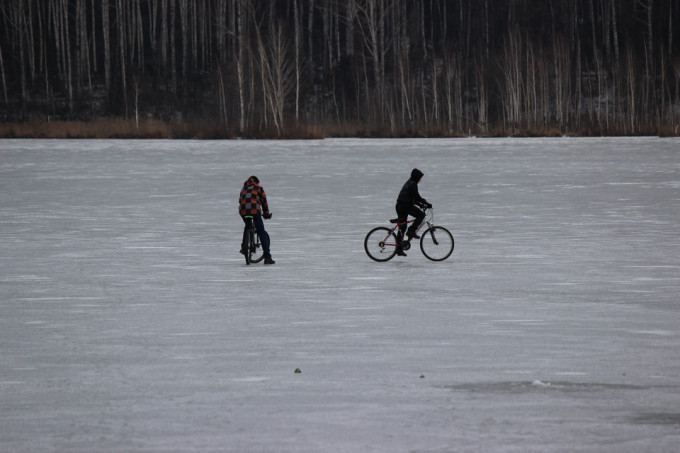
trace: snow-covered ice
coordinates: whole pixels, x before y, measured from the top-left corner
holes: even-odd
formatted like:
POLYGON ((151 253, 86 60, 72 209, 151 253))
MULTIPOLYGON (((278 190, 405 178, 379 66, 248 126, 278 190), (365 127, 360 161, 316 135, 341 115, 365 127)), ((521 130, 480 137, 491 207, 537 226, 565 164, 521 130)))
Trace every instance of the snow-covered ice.
POLYGON ((0 452, 188 452, 676 452, 680 441, 680 140, 649 138, 471 139, 443 140, 193 141, 0 140, 0 452), (395 197, 414 166, 426 173, 419 190, 435 207, 435 220, 452 231, 457 242, 453 255, 445 262, 429 262, 416 247, 387 263, 372 262, 363 251, 364 234, 394 216, 395 197), (243 224, 235 211, 239 189, 249 175, 256 174, 266 189, 274 219, 267 222, 275 266, 246 265, 238 251, 243 224))

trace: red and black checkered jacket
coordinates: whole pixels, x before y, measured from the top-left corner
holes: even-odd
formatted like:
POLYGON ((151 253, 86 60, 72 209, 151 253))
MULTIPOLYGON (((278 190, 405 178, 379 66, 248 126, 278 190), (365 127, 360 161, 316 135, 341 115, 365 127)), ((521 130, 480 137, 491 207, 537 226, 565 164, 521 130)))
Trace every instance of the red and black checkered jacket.
POLYGON ((261 214, 266 216, 269 215, 268 205, 265 190, 252 178, 250 178, 245 182, 239 198, 239 212, 241 216, 261 214))

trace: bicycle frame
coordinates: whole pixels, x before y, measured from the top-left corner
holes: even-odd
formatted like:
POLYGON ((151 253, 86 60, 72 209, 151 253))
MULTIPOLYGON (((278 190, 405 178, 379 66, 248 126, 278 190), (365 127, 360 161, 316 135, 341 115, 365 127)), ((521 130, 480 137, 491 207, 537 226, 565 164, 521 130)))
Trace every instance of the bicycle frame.
MULTIPOLYGON (((424 228, 426 225, 428 229, 436 225, 434 223, 434 217, 432 208, 428 208, 424 210, 425 214, 425 217, 418 228, 417 227, 416 233, 420 232, 424 228)), ((399 234, 398 230, 400 225, 404 227, 405 232, 407 225, 415 221, 414 219, 401 223, 397 222, 395 226, 392 228, 383 241, 382 244, 386 246, 398 246, 399 244, 395 243, 387 242, 388 238, 394 233, 399 238, 399 234)), ((406 239, 406 242, 410 242, 411 239, 406 239)), ((404 242, 403 237, 401 242, 404 242)))

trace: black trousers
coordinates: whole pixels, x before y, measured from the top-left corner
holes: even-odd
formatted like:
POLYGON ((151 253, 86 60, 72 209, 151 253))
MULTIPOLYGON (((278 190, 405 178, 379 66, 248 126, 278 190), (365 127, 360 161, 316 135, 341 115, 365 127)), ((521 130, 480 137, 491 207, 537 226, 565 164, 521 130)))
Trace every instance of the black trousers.
MULTIPOLYGON (((419 209, 414 205, 403 204, 397 203, 395 207, 400 224, 406 221, 409 215, 415 218, 408 229, 408 235, 413 235, 422 222, 425 217, 425 213, 419 209)), ((403 225, 399 225, 399 232, 398 239, 403 239, 405 231, 403 225)))

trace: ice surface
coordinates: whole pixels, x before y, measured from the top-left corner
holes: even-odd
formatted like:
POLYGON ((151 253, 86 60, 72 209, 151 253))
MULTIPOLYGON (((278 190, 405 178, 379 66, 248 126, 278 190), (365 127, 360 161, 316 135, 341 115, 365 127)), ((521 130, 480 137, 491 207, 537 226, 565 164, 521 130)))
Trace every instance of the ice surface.
POLYGON ((652 138, 468 139, 446 140, 195 141, 0 140, 0 452, 129 452, 133 451, 320 452, 676 452, 680 447, 680 140, 652 138), (372 262, 363 251, 364 234, 394 216, 395 197, 414 166, 426 173, 419 190, 435 207, 435 220, 452 231, 457 242, 453 255, 445 262, 429 262, 416 247, 387 263, 372 262), (243 224, 235 211, 239 189, 250 174, 258 175, 267 192, 274 219, 267 222, 276 266, 246 265, 238 252, 243 224))

